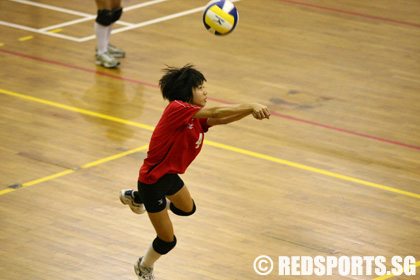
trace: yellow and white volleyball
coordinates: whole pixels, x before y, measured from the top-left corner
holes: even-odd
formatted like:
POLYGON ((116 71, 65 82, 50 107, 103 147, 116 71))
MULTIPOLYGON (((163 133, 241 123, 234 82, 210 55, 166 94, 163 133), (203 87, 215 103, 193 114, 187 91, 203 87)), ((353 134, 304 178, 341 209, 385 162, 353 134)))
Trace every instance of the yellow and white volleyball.
POLYGON ((239 19, 239 15, 237 10, 233 3, 229 1, 225 0, 213 0, 208 3, 203 13, 203 23, 207 30, 216 35, 226 35, 233 31, 236 26, 239 19))

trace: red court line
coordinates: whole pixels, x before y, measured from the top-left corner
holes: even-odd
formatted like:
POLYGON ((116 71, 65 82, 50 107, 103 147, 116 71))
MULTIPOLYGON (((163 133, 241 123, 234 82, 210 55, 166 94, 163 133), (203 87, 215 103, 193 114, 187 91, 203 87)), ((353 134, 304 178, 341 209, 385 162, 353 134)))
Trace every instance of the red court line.
MULTIPOLYGON (((286 115, 280 114, 275 112, 271 112, 272 115, 275 116, 287 119, 304 123, 337 131, 358 136, 375 140, 388 143, 405 147, 420 150, 420 147, 408 144, 398 142, 386 139, 368 135, 344 129, 318 123, 286 115)), ((228 104, 232 104, 234 103, 224 101, 222 100, 210 98, 208 97, 209 100, 212 100, 221 103, 228 104)))
MULTIPOLYGON (((0 49, 0 52, 18 56, 38 61, 52 64, 64 67, 78 70, 109 77, 143 85, 148 86, 155 88, 159 88, 159 86, 152 84, 111 74, 89 69, 71 65, 58 62, 28 55, 11 51, 5 50, 0 49)), ((379 141, 404 147, 413 149, 420 150, 420 147, 395 141, 377 137, 348 130, 331 126, 289 116, 273 112, 272 113, 273 116, 279 117, 324 128, 341 132, 370 139, 379 141)), ((219 103, 228 104, 233 104, 233 103, 218 99, 208 97, 208 99, 219 103)))
POLYGON ((159 86, 157 85, 152 84, 135 80, 115 75, 108 73, 98 71, 80 67, 62 63, 42 58, 24 54, 6 50, 0 50, 0 52, 1 52, 30 59, 42 62, 44 62, 64 67, 83 71, 108 77, 122 80, 147 86, 153 87, 155 88, 159 88, 159 86))
POLYGON ((309 124, 312 125, 322 127, 324 128, 338 131, 353 135, 371 139, 396 145, 403 146, 403 147, 415 149, 420 150, 420 147, 395 141, 377 137, 348 130, 340 128, 330 126, 314 122, 293 117, 276 113, 272 113, 272 115, 275 115, 284 118, 309 124))
POLYGON ((412 26, 420 28, 420 24, 418 24, 407 22, 392 19, 375 16, 358 13, 349 11, 326 7, 308 3, 301 2, 290 0, 276 0, 280 2, 285 2, 298 5, 325 10, 344 14, 372 19, 381 21, 394 23, 402 25, 412 26))

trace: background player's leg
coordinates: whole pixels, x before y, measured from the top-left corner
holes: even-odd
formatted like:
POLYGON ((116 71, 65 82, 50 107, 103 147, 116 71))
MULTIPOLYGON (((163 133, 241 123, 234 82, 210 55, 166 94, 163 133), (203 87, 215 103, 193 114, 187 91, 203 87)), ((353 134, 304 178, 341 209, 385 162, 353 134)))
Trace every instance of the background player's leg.
POLYGON ((97 55, 99 56, 107 52, 107 49, 109 42, 108 32, 109 26, 105 26, 95 22, 94 25, 96 38, 97 44, 97 55))
MULTIPOLYGON (((94 24, 97 44, 97 59, 96 63, 105 67, 109 68, 113 68, 119 65, 119 60, 109 54, 108 53, 108 49, 111 31, 112 31, 113 23, 111 19, 111 14, 107 17, 99 16, 99 11, 110 11, 118 8, 122 5, 120 0, 95 0, 97 5, 98 13, 98 17, 94 24)), ((119 57, 123 57, 121 54, 119 57)))
POLYGON ((121 6, 121 0, 95 0, 97 5, 97 8, 100 10, 105 9, 110 10, 118 8, 121 6))

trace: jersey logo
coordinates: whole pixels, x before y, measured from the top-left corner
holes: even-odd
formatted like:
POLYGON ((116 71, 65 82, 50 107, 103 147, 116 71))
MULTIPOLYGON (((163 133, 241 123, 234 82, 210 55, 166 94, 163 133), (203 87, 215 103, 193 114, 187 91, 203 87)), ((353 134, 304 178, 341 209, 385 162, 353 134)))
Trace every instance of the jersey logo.
POLYGON ((159 199, 161 200, 158 200, 158 204, 161 205, 163 204, 163 199, 159 199))
POLYGON ((191 130, 193 129, 194 125, 193 123, 189 123, 187 128, 191 130))

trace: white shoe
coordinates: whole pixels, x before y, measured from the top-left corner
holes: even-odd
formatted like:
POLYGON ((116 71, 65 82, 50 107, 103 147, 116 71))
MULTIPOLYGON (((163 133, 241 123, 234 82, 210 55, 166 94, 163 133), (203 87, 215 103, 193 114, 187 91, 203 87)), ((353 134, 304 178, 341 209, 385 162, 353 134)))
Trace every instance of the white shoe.
POLYGON ((141 266, 141 262, 143 257, 140 257, 135 264, 134 267, 135 272, 138 277, 139 280, 154 280, 155 278, 153 274, 153 268, 148 268, 141 266))
POLYGON ((121 49, 110 44, 109 44, 107 48, 107 51, 113 56, 117 58, 121 58, 125 57, 125 51, 121 49))
POLYGON ((99 65, 103 66, 107 68, 116 68, 120 63, 118 59, 113 56, 108 52, 105 53, 100 55, 97 55, 96 58, 96 64, 99 65))
MULTIPOLYGON (((107 52, 113 56, 113 57, 117 58, 121 58, 125 57, 126 54, 124 50, 121 49, 110 44, 107 47, 107 52)), ((96 47, 96 55, 98 55, 98 50, 96 47)))
POLYGON ((120 195, 120 200, 124 205, 128 205, 133 212, 137 214, 142 214, 146 211, 143 203, 137 203, 134 201, 133 194, 134 190, 121 190, 120 195))

